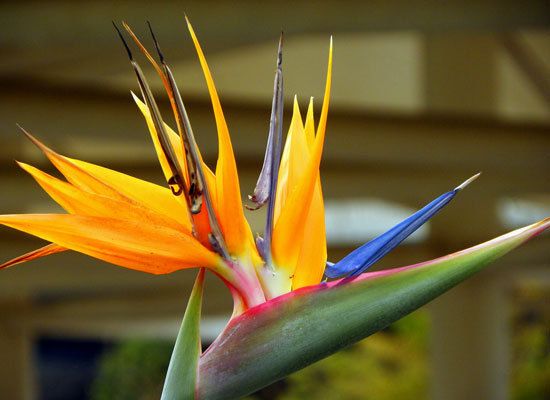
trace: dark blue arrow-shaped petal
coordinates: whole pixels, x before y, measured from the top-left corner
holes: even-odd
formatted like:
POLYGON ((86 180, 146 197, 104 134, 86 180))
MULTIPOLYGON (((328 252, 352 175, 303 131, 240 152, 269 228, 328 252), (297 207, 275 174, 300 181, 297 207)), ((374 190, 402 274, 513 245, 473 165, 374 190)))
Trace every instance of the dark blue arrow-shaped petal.
POLYGON ((480 172, 470 178, 454 189, 443 194, 409 217, 386 232, 361 246, 333 265, 327 264, 325 275, 329 278, 336 278, 344 276, 354 276, 360 274, 384 256, 425 223, 453 199, 457 193, 478 177, 480 172))

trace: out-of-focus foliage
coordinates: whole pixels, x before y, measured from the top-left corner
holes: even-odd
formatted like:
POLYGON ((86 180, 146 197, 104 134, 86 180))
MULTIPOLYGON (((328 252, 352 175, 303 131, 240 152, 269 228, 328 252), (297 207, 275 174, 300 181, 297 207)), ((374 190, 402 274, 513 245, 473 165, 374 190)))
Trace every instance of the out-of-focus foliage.
POLYGON ((101 359, 98 375, 91 389, 90 398, 94 400, 159 400, 173 345, 171 342, 131 340, 123 342, 108 353, 101 359))
POLYGON ((550 306, 548 299, 550 294, 548 288, 542 288, 535 285, 530 285, 520 288, 516 293, 513 320, 514 324, 513 339, 513 354, 511 384, 511 399, 516 400, 541 400, 550 398, 550 306))

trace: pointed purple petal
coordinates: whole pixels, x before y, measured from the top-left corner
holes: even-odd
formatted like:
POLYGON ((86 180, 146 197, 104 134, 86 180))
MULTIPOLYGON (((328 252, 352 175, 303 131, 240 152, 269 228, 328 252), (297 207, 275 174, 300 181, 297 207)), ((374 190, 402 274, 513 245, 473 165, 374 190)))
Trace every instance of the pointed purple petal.
POLYGON ((281 155, 282 129, 283 97, 282 56, 282 49, 283 37, 281 33, 278 49, 277 58, 276 72, 274 80, 274 88, 268 138, 262 169, 253 194, 249 198, 256 206, 246 208, 254 210, 260 208, 270 199, 271 195, 275 193, 278 176, 278 172, 281 155))
POLYGON ((256 247, 260 256, 265 260, 266 258, 265 241, 261 236, 257 236, 255 240, 256 247))
MULTIPOLYGON (((249 199, 256 205, 252 206, 247 206, 247 208, 254 210, 261 208, 268 200, 270 193, 272 168, 273 150, 273 138, 275 129, 272 123, 270 126, 267 144, 263 165, 253 194, 249 195, 249 199)), ((275 107, 276 91, 274 94, 272 114, 275 107)))
POLYGON ((338 262, 333 265, 327 264, 325 275, 330 278, 336 278, 344 276, 354 276, 363 272, 393 249, 430 219, 453 199, 457 193, 479 176, 479 174, 477 174, 467 180, 456 188, 443 194, 415 213, 383 234, 368 242, 352 252, 338 262))
POLYGON ((273 155, 271 161, 271 175, 265 233, 264 237, 266 253, 268 264, 271 264, 271 243, 274 220, 274 216, 276 192, 282 148, 283 110, 284 106, 283 99, 283 84, 282 61, 282 52, 283 34, 281 33, 279 44, 277 60, 277 69, 275 77, 274 109, 273 107, 270 123, 270 131, 274 130, 273 141, 273 155))

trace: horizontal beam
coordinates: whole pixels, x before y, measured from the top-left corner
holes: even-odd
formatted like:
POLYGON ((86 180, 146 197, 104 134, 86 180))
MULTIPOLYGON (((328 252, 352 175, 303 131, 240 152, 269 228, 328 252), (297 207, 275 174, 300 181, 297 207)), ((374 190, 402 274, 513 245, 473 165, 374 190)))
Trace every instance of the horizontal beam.
MULTIPOLYGON (((334 107, 329 118, 324 161, 350 164, 371 164, 392 163, 396 166, 413 166, 459 168, 471 165, 481 169, 541 171, 548 168, 547 148, 550 143, 547 124, 507 123, 492 119, 421 115, 417 116, 389 115, 346 111, 334 107)), ((37 151, 28 153, 31 146, 18 131, 14 124, 19 123, 53 146, 60 152, 108 163, 135 163, 145 159, 150 164, 154 159, 144 121, 130 98, 106 97, 66 96, 62 95, 12 92, 9 97, 0 98, 0 131, 7 132, 0 139, 0 163, 30 154, 38 155, 37 151)), ((232 135, 235 150, 239 160, 259 162, 263 155, 269 120, 269 108, 250 104, 223 104, 232 135)), ((188 101, 188 107, 197 139, 206 159, 213 160, 218 149, 210 104, 203 101, 188 101)))
POLYGON ((51 44, 102 48, 106 44, 114 47, 111 20, 118 21, 124 19, 145 30, 145 21, 151 20, 159 37, 170 42, 181 41, 184 33, 184 12, 189 15, 205 42, 222 48, 228 45, 248 44, 252 41, 271 39, 282 29, 291 34, 318 32, 328 33, 391 30, 447 31, 452 30, 509 30, 521 28, 547 27, 549 22, 548 2, 538 0, 523 1, 520 8, 516 2, 487 0, 472 2, 455 1, 437 2, 420 1, 414 3, 402 0, 368 2, 358 1, 347 2, 345 7, 336 2, 324 0, 316 2, 314 9, 308 1, 257 2, 252 0, 238 1, 217 1, 214 8, 211 1, 194 2, 185 4, 185 8, 177 1, 163 1, 152 11, 146 1, 123 2, 97 1, 77 2, 49 2, 47 7, 36 7, 35 2, 4 3, 0 8, 2 19, 3 33, 0 45, 24 44, 38 47, 51 44))

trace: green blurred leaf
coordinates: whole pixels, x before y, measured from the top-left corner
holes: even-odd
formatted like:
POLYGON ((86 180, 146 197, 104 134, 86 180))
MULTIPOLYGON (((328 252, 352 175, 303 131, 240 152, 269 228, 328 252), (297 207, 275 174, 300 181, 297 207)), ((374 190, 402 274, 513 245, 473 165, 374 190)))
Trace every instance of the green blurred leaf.
POLYGON ((196 279, 178 335, 175 343, 167 373, 161 398, 161 400, 183 400, 194 399, 196 387, 198 362, 201 353, 200 328, 201 309, 205 270, 201 268, 196 279))
POLYGON ((140 340, 133 339, 121 342, 108 351, 102 356, 98 366, 98 373, 92 385, 89 395, 91 400, 159 400, 162 388, 162 382, 165 375, 173 345, 172 343, 162 341, 140 340))

